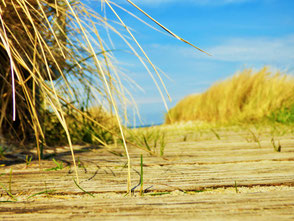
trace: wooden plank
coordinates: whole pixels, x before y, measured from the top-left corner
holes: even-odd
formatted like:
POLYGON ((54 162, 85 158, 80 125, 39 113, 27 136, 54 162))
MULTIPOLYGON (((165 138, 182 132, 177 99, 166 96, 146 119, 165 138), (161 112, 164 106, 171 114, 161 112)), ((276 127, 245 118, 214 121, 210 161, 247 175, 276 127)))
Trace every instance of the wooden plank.
POLYGON ((294 216, 294 201, 293 203, 294 192, 293 188, 290 190, 280 190, 260 192, 238 193, 231 192, 217 193, 210 193, 182 194, 178 192, 174 192, 168 195, 159 196, 129 197, 125 197, 121 194, 97 195, 96 198, 89 198, 88 196, 74 195, 59 197, 48 197, 31 202, 9 203, 1 204, 0 211, 0 217, 4 220, 19 220, 28 219, 32 220, 43 219, 70 219, 77 220, 87 217, 87 220, 111 220, 115 219, 126 220, 150 220, 154 219, 161 220, 176 220, 174 219, 202 220, 293 220, 294 216))
MULTIPOLYGON (((233 138, 222 133, 222 140, 217 140, 216 138, 196 141, 190 140, 186 142, 169 142, 165 149, 165 158, 150 156, 135 148, 131 148, 132 166, 132 187, 139 183, 140 159, 140 154, 144 153, 144 186, 149 192, 143 197, 139 197, 137 192, 134 197, 125 197, 127 171, 125 167, 126 159, 112 154, 106 149, 99 149, 88 152, 80 152, 76 156, 84 166, 79 168, 80 186, 90 193, 95 194, 95 199, 82 192, 74 183, 74 175, 71 163, 71 156, 69 150, 64 150, 54 158, 63 162, 66 168, 56 171, 44 171, 44 169, 52 168, 56 166, 51 159, 42 161, 42 170, 35 161, 26 169, 24 163, 4 167, 0 167, 0 183, 7 188, 11 185, 11 192, 20 201, 15 203, 0 203, 0 220, 47 219, 74 219, 87 218, 87 220, 108 219, 143 219, 147 220, 156 219, 170 219, 247 220, 251 219, 265 220, 269 217, 273 220, 294 220, 294 140, 287 136, 275 137, 282 144, 282 152, 275 152, 268 136, 260 138, 261 148, 254 142, 249 142, 245 139, 240 139, 244 134, 235 132, 233 138), (50 191, 55 191, 53 195, 43 194, 27 199, 31 195, 45 190, 50 191), (150 196, 162 191, 165 195, 150 196), (9 172, 12 167, 12 176, 11 183, 9 172)), ((11 200, 4 190, 0 187, 0 201, 11 200)), ((117 150, 123 154, 122 150, 117 150)))

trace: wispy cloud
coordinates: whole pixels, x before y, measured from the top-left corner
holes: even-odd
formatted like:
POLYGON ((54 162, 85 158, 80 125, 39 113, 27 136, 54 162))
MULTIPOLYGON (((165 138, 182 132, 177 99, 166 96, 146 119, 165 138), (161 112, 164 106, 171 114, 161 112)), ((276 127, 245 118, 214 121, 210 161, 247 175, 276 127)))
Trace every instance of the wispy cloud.
POLYGON ((294 35, 280 38, 237 38, 228 40, 222 44, 211 48, 208 51, 214 55, 212 59, 220 60, 225 61, 233 61, 244 62, 244 63, 253 61, 257 62, 276 63, 293 63, 294 59, 294 35))
POLYGON ((179 54, 186 59, 201 59, 229 62, 237 62, 245 64, 251 64, 257 63, 270 64, 293 65, 294 57, 294 35, 290 35, 283 37, 275 38, 271 37, 263 38, 265 37, 245 38, 233 38, 227 39, 218 45, 211 46, 208 48, 202 48, 213 55, 209 57, 202 54, 190 47, 186 46, 164 45, 153 45, 154 50, 161 52, 159 53, 173 54, 171 53, 179 54))

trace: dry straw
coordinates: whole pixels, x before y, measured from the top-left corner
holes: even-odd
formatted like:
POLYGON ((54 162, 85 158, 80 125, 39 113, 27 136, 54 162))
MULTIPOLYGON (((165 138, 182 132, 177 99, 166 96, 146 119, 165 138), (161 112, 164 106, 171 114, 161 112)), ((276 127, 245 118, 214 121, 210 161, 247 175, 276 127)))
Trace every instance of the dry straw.
MULTIPOLYGON (((210 87, 207 91, 201 94, 191 95, 182 100, 173 108, 169 112, 171 118, 174 122, 183 121, 192 121, 196 120, 201 121, 226 123, 239 122, 253 122, 262 119, 277 110, 293 105, 294 101, 294 78, 280 72, 272 73, 267 66, 258 71, 254 71, 251 69, 247 69, 222 82, 216 83, 210 87)), ((170 123, 169 118, 166 118, 166 123, 170 123)))
MULTIPOLYGON (((74 106, 73 101, 82 101, 86 91, 89 95, 88 99, 102 106, 103 110, 114 111, 115 116, 128 160, 128 193, 130 190, 130 173, 131 163, 119 115, 122 110, 118 110, 118 102, 125 103, 128 98, 128 90, 123 86, 119 70, 113 63, 113 50, 108 47, 104 36, 108 36, 110 32, 120 37, 130 49, 138 58, 154 81, 164 102, 164 94, 160 91, 162 86, 167 94, 164 84, 157 70, 125 23, 114 8, 115 4, 107 0, 100 1, 103 9, 106 5, 117 18, 121 28, 117 28, 117 22, 111 22, 104 16, 92 10, 79 1, 57 0, 0 0, 0 102, 1 106, 0 129, 0 135, 10 139, 15 139, 19 143, 24 144, 35 139, 40 158, 40 144, 44 145, 46 141, 43 127, 44 123, 43 114, 48 110, 54 113, 63 127, 71 152, 78 182, 78 177, 70 133, 64 107, 68 108, 86 118, 102 128, 108 130, 108 126, 96 121, 79 108, 79 104, 74 106), (133 44, 139 48, 138 52, 134 49, 133 44), (120 32, 122 26, 127 33, 120 32), (131 37, 131 42, 125 33, 131 37), (152 70, 147 66, 151 66, 152 70)), ((186 43, 191 44, 169 31, 132 2, 128 0, 129 3, 174 37, 186 43)))

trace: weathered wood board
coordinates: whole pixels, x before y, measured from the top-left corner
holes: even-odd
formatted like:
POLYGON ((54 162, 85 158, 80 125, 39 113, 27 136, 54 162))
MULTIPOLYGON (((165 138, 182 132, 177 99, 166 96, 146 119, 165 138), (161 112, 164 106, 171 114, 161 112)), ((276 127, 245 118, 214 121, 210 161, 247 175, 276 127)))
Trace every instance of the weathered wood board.
MULTIPOLYGON (((166 220, 170 219, 211 220, 294 220, 294 140, 289 136, 274 137, 281 142, 282 152, 275 152, 268 136, 260 139, 261 148, 256 142, 248 142, 242 134, 227 132, 221 135, 221 140, 213 139, 192 140, 168 143, 165 149, 165 159, 158 157, 151 156, 135 148, 131 148, 132 168, 132 187, 136 186, 140 178, 140 154, 144 153, 144 189, 148 190, 143 197, 138 194, 139 186, 133 196, 125 196, 126 188, 127 169, 125 168, 126 158, 117 156, 111 153, 106 149, 93 149, 87 152, 77 151, 76 157, 79 163, 80 185, 84 190, 96 196, 94 198, 85 193, 76 186, 73 180, 75 178, 71 164, 71 156, 68 150, 54 156, 56 160, 63 161, 65 168, 57 171, 44 171, 44 169, 52 168, 56 166, 51 159, 42 161, 42 169, 39 168, 38 162, 34 161, 25 169, 25 163, 15 164, 0 167, 0 182, 7 190, 11 184, 11 192, 19 200, 15 202, 0 202, 0 220, 46 219, 59 219, 111 220, 115 219, 124 220, 166 220), (28 197, 46 190, 55 192, 48 194, 41 194, 27 199, 28 197), (9 173, 12 167, 11 183, 9 173)), ((0 201, 13 201, 0 186, 0 201)))

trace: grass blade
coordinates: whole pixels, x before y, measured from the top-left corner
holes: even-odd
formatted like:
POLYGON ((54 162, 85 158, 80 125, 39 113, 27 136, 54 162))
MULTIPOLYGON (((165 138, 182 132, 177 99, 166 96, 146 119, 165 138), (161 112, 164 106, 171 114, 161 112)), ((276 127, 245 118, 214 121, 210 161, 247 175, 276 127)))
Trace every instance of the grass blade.
POLYGON ((31 198, 39 195, 52 193, 56 191, 57 190, 44 190, 46 191, 42 191, 29 196, 28 198, 27 196, 27 200, 31 198))
POLYGON ((143 194, 143 156, 141 153, 141 165, 140 163, 141 167, 140 180, 140 196, 144 195, 143 194))
POLYGON ((79 184, 73 179, 74 182, 77 187, 85 193, 89 195, 94 198, 96 197, 92 194, 83 189, 80 185, 79 187, 79 184))
POLYGON ((131 1, 129 0, 127 0, 127 1, 141 12, 150 19, 163 29, 168 33, 177 39, 186 43, 200 51, 210 56, 211 56, 210 54, 201 49, 197 47, 191 43, 187 41, 175 34, 171 31, 165 27, 153 18, 147 13, 144 11, 131 1))
POLYGON ((16 197, 12 195, 12 193, 8 190, 6 188, 1 182, 0 185, 9 196, 16 201, 18 201, 16 197))

